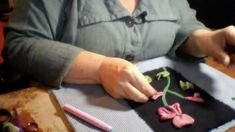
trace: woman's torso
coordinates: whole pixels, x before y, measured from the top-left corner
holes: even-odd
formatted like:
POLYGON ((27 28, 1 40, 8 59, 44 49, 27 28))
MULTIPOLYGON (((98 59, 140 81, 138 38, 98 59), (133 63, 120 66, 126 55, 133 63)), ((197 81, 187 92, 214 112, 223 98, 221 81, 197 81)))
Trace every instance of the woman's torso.
POLYGON ((180 26, 177 22, 179 18, 179 16, 169 0, 141 0, 139 4, 132 14, 127 11, 118 0, 73 0, 72 3, 68 3, 64 10, 65 10, 65 15, 64 24, 61 29, 61 33, 57 39, 64 42, 72 44, 87 50, 109 56, 125 58, 130 61, 136 61, 159 56, 164 55, 169 52, 174 42, 176 33, 180 26))

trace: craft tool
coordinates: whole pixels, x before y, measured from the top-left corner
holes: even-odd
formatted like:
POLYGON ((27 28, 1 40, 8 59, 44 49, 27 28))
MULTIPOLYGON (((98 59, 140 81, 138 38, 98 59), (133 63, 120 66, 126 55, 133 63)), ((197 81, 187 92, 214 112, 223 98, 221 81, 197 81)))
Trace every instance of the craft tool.
POLYGON ((99 128, 109 132, 112 131, 112 127, 108 124, 87 113, 82 111, 75 107, 69 104, 65 104, 63 108, 64 108, 65 111, 69 112, 77 117, 78 117, 83 120, 99 128))

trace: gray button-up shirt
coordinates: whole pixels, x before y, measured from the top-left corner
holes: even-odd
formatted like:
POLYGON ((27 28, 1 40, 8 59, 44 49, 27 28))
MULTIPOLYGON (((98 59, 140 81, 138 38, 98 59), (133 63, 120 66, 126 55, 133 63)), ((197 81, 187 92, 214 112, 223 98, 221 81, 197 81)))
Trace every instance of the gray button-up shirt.
POLYGON ((71 66, 74 59, 82 50, 86 50, 112 57, 117 57, 124 58, 130 61, 138 61, 168 54, 175 57, 175 51, 184 40, 195 30, 199 28, 204 28, 203 24, 197 21, 195 17, 195 12, 190 9, 186 0, 141 0, 135 11, 131 14, 124 8, 118 0, 19 0, 10 20, 8 25, 5 30, 6 36, 6 47, 4 51, 5 58, 11 67, 23 74, 28 76, 35 80, 39 81, 52 86, 59 86, 71 66))

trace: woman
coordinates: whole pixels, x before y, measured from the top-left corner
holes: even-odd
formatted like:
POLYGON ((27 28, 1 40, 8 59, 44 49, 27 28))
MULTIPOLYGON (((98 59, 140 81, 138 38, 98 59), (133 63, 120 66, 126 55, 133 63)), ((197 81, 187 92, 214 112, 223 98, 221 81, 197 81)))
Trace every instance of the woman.
POLYGON ((233 26, 228 27, 220 30, 212 31, 204 27, 195 17, 195 13, 190 9, 186 0, 174 1, 176 0, 73 0, 20 0, 17 5, 6 29, 6 46, 4 54, 9 66, 23 75, 28 76, 35 80, 51 86, 59 86, 62 82, 79 84, 83 83, 87 84, 94 83, 102 84, 105 90, 112 96, 116 98, 124 98, 140 102, 146 102, 150 96, 154 95, 157 91, 148 84, 144 77, 131 62, 139 61, 164 55, 168 55, 172 57, 177 57, 178 53, 190 56, 198 57, 211 56, 221 63, 228 66, 233 65, 235 57, 234 52, 230 53, 226 53, 226 48, 235 45, 235 30, 233 26))

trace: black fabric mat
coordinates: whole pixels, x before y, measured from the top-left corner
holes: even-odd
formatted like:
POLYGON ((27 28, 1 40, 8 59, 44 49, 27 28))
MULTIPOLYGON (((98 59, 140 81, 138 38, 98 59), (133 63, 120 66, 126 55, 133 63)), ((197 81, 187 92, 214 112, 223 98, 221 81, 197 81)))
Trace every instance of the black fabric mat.
MULTIPOLYGON (((190 101, 185 100, 175 96, 169 93, 166 94, 166 99, 169 105, 179 102, 180 103, 182 112, 191 116, 196 120, 193 125, 183 127, 179 129, 174 127, 171 120, 164 121, 160 121, 158 113, 156 115, 157 108, 164 106, 162 102, 162 98, 161 97, 155 101, 149 101, 146 103, 142 104, 131 101, 127 101, 128 103, 138 114, 154 131, 163 132, 206 132, 214 128, 216 128, 230 121, 235 118, 235 110, 226 105, 218 100, 214 98, 194 84, 194 89, 184 91, 180 88, 178 84, 180 80, 187 81, 182 75, 171 69, 167 67, 167 71, 170 72, 171 83, 170 86, 170 90, 174 91, 181 94, 185 96, 193 96, 193 93, 198 92, 202 95, 200 96, 206 101, 203 103, 198 103, 190 101)), ((161 78, 158 82, 155 76, 160 72, 164 70, 161 68, 144 73, 145 75, 149 75, 153 80, 150 84, 159 91, 163 91, 163 89, 167 83, 167 78, 161 78)))

